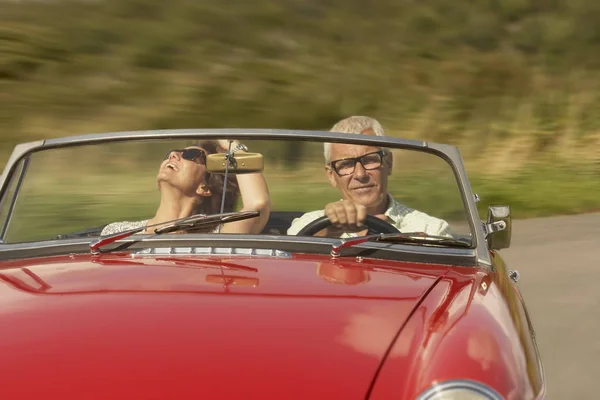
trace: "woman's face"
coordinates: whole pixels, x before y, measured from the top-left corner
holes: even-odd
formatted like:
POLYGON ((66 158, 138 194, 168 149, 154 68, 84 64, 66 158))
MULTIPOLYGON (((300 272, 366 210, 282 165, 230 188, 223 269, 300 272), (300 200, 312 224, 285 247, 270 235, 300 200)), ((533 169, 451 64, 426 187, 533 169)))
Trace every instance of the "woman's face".
POLYGON ((206 156, 207 152, 203 148, 195 146, 189 146, 183 149, 174 149, 168 152, 160 167, 157 178, 159 189, 163 184, 167 184, 187 195, 201 194, 201 186, 205 184, 206 164, 206 156))

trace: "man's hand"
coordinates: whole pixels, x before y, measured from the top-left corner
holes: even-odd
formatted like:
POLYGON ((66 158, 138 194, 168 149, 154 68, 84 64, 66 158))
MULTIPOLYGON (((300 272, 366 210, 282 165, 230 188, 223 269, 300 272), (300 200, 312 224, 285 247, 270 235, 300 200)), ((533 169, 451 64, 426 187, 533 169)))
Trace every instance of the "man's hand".
POLYGON ((367 216, 367 211, 365 206, 354 203, 348 200, 341 200, 343 201, 338 201, 327 204, 324 209, 325 214, 329 219, 333 226, 344 232, 354 232, 362 230, 365 228, 363 224, 367 216))
MULTIPOLYGON (((367 211, 365 206, 354 203, 348 200, 342 200, 327 204, 324 209, 325 214, 333 225, 318 233, 314 236, 338 237, 347 232, 356 232, 360 235, 366 235, 368 230, 364 225, 365 220, 367 216, 367 211)), ((388 222, 389 219, 385 214, 379 214, 374 216, 388 222)))

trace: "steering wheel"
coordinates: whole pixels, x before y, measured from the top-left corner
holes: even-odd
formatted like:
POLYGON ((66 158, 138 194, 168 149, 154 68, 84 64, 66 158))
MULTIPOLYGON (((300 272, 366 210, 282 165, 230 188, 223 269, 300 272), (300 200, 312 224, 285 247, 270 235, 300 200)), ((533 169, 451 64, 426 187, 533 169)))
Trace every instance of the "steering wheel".
MULTIPOLYGON (((393 225, 381 219, 371 215, 367 215, 364 225, 369 229, 367 234, 382 233, 400 233, 400 231, 393 225)), ((332 224, 327 216, 322 216, 311 222, 300 230, 297 234, 297 236, 301 236, 308 235, 312 236, 324 229, 331 226, 332 224)))

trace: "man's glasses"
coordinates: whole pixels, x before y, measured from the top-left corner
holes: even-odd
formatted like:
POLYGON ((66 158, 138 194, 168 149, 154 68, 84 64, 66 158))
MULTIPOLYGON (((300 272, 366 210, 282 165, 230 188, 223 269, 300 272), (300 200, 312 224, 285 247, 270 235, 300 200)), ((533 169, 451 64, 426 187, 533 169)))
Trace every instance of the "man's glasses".
POLYGON ((353 158, 347 158, 333 161, 329 164, 335 172, 340 176, 345 176, 354 173, 357 162, 360 162, 362 166, 365 170, 373 170, 381 167, 383 162, 384 150, 379 150, 381 151, 366 154, 362 156, 353 158))
POLYGON ((171 150, 166 154, 165 159, 168 159, 173 152, 180 153, 182 158, 186 160, 193 161, 202 164, 206 163, 206 154, 203 150, 195 148, 191 148, 187 149, 175 149, 171 150))

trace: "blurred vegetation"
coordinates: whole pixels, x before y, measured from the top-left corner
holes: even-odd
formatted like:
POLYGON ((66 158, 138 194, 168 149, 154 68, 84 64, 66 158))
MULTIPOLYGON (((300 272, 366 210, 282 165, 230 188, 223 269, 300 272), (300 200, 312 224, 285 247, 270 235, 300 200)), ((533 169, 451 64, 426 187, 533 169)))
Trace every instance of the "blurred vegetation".
POLYGON ((152 0, 0 1, 0 147, 4 161, 16 142, 91 132, 138 129, 219 127, 329 129, 338 119, 355 114, 373 115, 383 123, 389 135, 438 141, 459 145, 476 189, 486 202, 491 199, 512 203, 521 216, 600 210, 600 67, 600 3, 596 0, 275 0, 222 0, 152 0))

